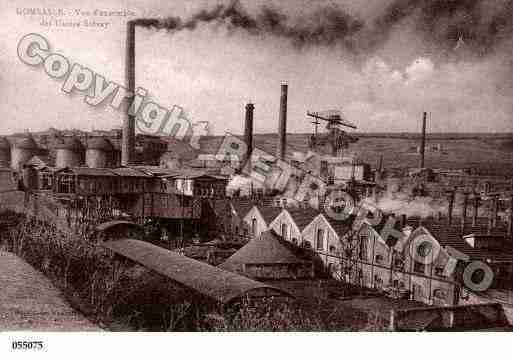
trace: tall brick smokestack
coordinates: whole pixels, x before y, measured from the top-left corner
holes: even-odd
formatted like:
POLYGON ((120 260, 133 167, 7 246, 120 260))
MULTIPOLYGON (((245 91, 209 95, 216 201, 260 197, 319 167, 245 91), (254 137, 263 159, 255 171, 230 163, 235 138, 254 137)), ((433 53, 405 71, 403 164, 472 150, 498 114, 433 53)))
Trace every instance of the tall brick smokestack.
POLYGON ((287 106, 288 84, 281 84, 280 110, 279 119, 278 140, 277 157, 283 160, 285 156, 286 146, 287 117, 287 106))
POLYGON ((245 108, 246 112, 245 111, 245 116, 244 139, 245 144, 246 142, 247 150, 247 159, 248 161, 251 157, 252 152, 253 148, 253 116, 254 106, 252 103, 248 103, 245 108))
POLYGON ((420 147, 420 168, 424 168, 425 164, 425 150, 426 130, 426 125, 427 113, 425 112, 423 113, 422 126, 421 142, 420 147))
MULTIPOLYGON (((135 23, 132 21, 127 21, 127 30, 125 63, 126 81, 127 90, 131 93, 135 93, 135 23)), ((134 157, 135 135, 135 116, 129 115, 127 109, 127 113, 123 125, 122 150, 122 156, 121 161, 122 165, 127 165, 131 163, 134 157)))

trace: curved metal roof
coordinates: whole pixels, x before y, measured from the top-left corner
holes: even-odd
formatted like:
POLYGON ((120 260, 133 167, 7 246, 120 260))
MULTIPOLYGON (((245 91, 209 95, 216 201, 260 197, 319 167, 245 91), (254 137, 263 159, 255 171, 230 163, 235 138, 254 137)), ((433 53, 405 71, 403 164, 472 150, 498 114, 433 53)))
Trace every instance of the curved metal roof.
POLYGON ((132 239, 123 239, 104 242, 101 246, 142 265, 204 295, 222 304, 227 304, 246 295, 251 296, 251 292, 264 290, 270 296, 293 297, 290 293, 256 281, 215 267, 143 241, 132 239))
POLYGON ((15 143, 15 147, 16 147, 20 149, 26 149, 33 150, 38 148, 38 147, 35 141, 31 135, 24 137, 19 140, 15 143))
POLYGON ((99 224, 96 228, 97 231, 104 231, 112 228, 118 226, 124 226, 122 225, 136 227, 139 229, 143 230, 142 226, 136 223, 128 221, 118 220, 112 220, 114 221, 110 221, 103 223, 99 224))
POLYGON ((113 147, 111 143, 106 139, 102 137, 96 137, 91 139, 90 139, 87 144, 87 149, 91 149, 107 151, 112 151, 113 147))
POLYGON ((74 151, 78 152, 79 151, 83 150, 83 146, 82 144, 77 138, 73 137, 68 137, 70 138, 65 138, 56 143, 54 146, 55 149, 62 149, 74 151))

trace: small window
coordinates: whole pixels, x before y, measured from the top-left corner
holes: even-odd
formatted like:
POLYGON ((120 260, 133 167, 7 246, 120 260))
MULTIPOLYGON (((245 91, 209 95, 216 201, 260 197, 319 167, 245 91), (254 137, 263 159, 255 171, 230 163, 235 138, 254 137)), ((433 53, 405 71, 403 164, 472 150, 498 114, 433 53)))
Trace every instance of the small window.
POLYGON ((303 245, 305 247, 303 248, 309 249, 313 248, 312 247, 310 242, 309 241, 305 241, 303 245))
POLYGON ((367 258, 367 250, 368 234, 364 232, 363 232, 359 234, 359 259, 363 259, 362 260, 367 258))
POLYGON ((383 255, 379 254, 378 253, 375 257, 375 262, 378 263, 382 263, 384 262, 384 258, 383 255))
POLYGON ((333 254, 336 252, 336 247, 332 245, 329 247, 329 251, 332 255, 333 254))
POLYGON ((435 274, 440 277, 445 277, 444 271, 444 267, 436 267, 435 270, 435 274))
POLYGON ((292 240, 293 244, 297 245, 298 243, 298 239, 296 238, 292 238, 292 240))
POLYGON ((255 238, 257 235, 257 220, 258 219, 254 218, 252 220, 252 234, 255 238))
POLYGON ((284 223, 282 223, 281 226, 281 235, 283 239, 286 239, 287 237, 287 225, 284 223))
POLYGON ((420 273, 424 274, 426 269, 426 265, 417 261, 414 261, 414 272, 420 273))
POLYGON ((324 233, 323 229, 319 229, 317 230, 316 245, 316 249, 319 250, 324 250, 324 233))
POLYGON ((433 297, 437 299, 446 299, 446 292, 440 289, 435 289, 433 292, 433 297))

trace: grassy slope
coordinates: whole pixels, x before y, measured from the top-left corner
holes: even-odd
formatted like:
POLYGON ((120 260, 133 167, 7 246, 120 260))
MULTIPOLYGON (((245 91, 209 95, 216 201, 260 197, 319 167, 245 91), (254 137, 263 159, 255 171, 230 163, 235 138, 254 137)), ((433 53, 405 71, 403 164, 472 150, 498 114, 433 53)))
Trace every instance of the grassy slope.
POLYGON ((44 275, 36 270, 23 260, 11 253, 0 251, 0 299, 0 331, 24 330, 41 331, 96 331, 101 329, 95 326, 75 311, 64 301, 59 292, 44 275))

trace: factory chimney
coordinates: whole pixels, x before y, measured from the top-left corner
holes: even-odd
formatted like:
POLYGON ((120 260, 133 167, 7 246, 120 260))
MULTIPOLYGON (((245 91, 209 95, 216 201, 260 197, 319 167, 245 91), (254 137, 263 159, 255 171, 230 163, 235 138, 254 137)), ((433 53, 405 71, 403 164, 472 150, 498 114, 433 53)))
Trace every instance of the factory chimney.
POLYGON ((244 140, 245 144, 246 142, 247 150, 247 155, 245 159, 250 160, 253 148, 253 116, 254 106, 252 103, 248 103, 245 108, 246 112, 245 113, 245 117, 244 140))
POLYGON ((472 221, 472 225, 473 227, 477 226, 478 218, 478 214, 480 203, 480 197, 474 189, 473 198, 473 208, 472 221))
POLYGON ((513 194, 511 194, 510 199, 510 204, 508 217, 507 226, 507 233, 508 237, 511 241, 513 233, 513 194))
POLYGON ((287 106, 288 84, 281 84, 280 110, 279 119, 278 140, 277 157, 282 160, 285 158, 286 145, 287 118, 287 106))
POLYGON ((449 204, 448 207, 448 224, 451 225, 452 223, 453 211, 455 199, 455 190, 453 190, 447 192, 449 204))
MULTIPOLYGON (((126 84, 128 92, 133 94, 135 91, 135 23, 132 21, 128 21, 127 26, 126 49, 125 62, 126 84)), ((125 117, 123 125, 122 150, 122 155, 121 164, 125 166, 133 162, 135 141, 135 116, 131 115, 127 109, 126 117, 125 117)))
POLYGON ((468 200, 469 194, 466 192, 464 192, 463 195, 462 215, 461 224, 461 231, 464 235, 466 222, 468 203, 468 200))
POLYGON ((421 139, 420 150, 420 168, 424 168, 425 166, 425 150, 426 130, 426 126, 427 112, 423 112, 422 129, 421 139))

